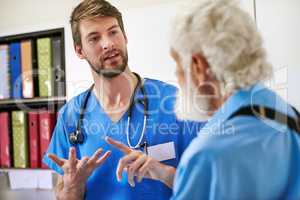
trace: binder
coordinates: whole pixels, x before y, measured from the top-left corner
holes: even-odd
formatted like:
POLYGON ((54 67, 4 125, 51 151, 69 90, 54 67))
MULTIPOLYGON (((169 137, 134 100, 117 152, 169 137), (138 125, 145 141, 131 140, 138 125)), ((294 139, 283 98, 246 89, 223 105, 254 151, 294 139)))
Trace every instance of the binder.
POLYGON ((52 57, 51 40, 48 36, 47 38, 41 38, 37 39, 37 50, 38 66, 38 70, 39 90, 39 96, 42 97, 48 97, 53 96, 53 86, 52 75, 53 77, 52 68, 52 57))
POLYGON ((27 124, 27 117, 25 112, 23 111, 12 111, 12 127, 13 147, 13 157, 14 167, 17 168, 25 168, 29 167, 28 160, 28 145, 27 124))
POLYGON ((21 59, 20 44, 19 42, 15 42, 10 44, 10 57, 9 55, 10 61, 11 80, 12 91, 11 89, 11 94, 12 98, 17 99, 21 99, 22 97, 22 90, 21 63, 21 59))
POLYGON ((10 116, 8 112, 1 112, 0 115, 0 167, 5 168, 10 168, 12 167, 11 162, 11 146, 10 127, 10 116))
POLYGON ((64 68, 62 64, 63 61, 61 60, 63 59, 62 54, 62 44, 61 37, 53 37, 52 40, 52 51, 53 71, 53 92, 54 96, 61 97, 65 96, 65 73, 64 68))
POLYGON ((1 82, 0 87, 0 99, 9 99, 10 97, 10 83, 9 64, 9 46, 6 44, 2 44, 4 45, 0 45, 0 78, 1 82))
POLYGON ((33 71, 32 75, 33 77, 34 95, 35 97, 39 97, 39 88, 38 71, 37 48, 37 43, 35 39, 32 39, 31 41, 32 45, 32 49, 31 47, 32 53, 32 67, 33 71))
POLYGON ((34 96, 33 82, 33 78, 32 51, 32 44, 31 40, 25 40, 21 41, 21 56, 22 76, 22 84, 23 88, 22 89, 22 93, 24 98, 33 98, 34 96))
POLYGON ((30 111, 32 112, 28 112, 28 119, 29 143, 29 164, 30 168, 39 168, 40 166, 40 159, 39 152, 40 154, 39 141, 39 115, 37 111, 30 111))
POLYGON ((44 155, 48 148, 51 138, 55 123, 55 113, 52 113, 48 111, 40 111, 39 116, 39 123, 40 141, 40 156, 41 168, 48 168, 45 164, 41 162, 44 156, 44 155))

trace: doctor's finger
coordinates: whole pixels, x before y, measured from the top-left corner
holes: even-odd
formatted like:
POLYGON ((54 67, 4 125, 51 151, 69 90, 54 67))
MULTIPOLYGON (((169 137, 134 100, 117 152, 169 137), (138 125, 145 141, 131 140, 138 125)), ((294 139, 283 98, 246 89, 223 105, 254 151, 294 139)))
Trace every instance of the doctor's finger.
POLYGON ((123 152, 123 153, 128 154, 132 151, 129 147, 125 145, 118 141, 114 140, 113 139, 109 137, 105 137, 106 142, 111 145, 117 148, 123 152))
POLYGON ((108 151, 104 153, 104 155, 99 158, 96 162, 96 167, 100 166, 110 155, 111 153, 111 151, 108 151))
POLYGON ((129 171, 133 171, 135 175, 136 174, 137 174, 139 169, 142 167, 147 160, 147 156, 144 154, 143 154, 139 156, 134 162, 130 164, 129 171))
POLYGON ((67 160, 58 157, 54 154, 50 153, 49 152, 48 157, 59 166, 61 166, 59 167, 63 166, 66 161, 67 160))
POLYGON ((85 170, 88 163, 89 158, 86 156, 84 156, 77 164, 77 169, 79 174, 80 172, 85 170))
MULTIPOLYGON (((144 163, 143 164, 138 171, 137 175, 138 173, 138 182, 141 182, 142 178, 145 177, 145 176, 148 171, 149 167, 151 163, 151 160, 150 159, 146 159, 148 160, 144 163)), ((150 178, 152 177, 147 177, 150 178)))
POLYGON ((88 162, 88 164, 92 163, 96 163, 97 160, 101 154, 103 150, 102 148, 99 148, 92 156, 88 162))
POLYGON ((77 159, 76 158, 76 151, 74 147, 71 147, 69 150, 69 160, 70 168, 72 169, 76 168, 77 159))
POLYGON ((131 164, 129 165, 127 173, 128 173, 128 181, 134 181, 134 176, 137 175, 138 175, 138 171, 141 166, 147 161, 147 156, 143 154, 144 155, 142 155, 131 164))
POLYGON ((134 177, 134 171, 132 170, 130 165, 128 166, 127 175, 128 182, 132 188, 133 187, 135 186, 134 177))
POLYGON ((140 152, 132 152, 132 153, 127 155, 120 159, 118 164, 116 173, 118 181, 121 181, 122 177, 122 173, 125 167, 126 167, 130 164, 140 156, 140 152))

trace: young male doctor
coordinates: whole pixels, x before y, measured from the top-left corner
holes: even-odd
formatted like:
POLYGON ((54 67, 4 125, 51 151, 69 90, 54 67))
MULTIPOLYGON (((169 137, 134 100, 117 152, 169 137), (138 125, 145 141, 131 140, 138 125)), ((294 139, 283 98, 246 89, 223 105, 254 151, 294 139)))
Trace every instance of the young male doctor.
POLYGON ((171 186, 176 167, 184 150, 196 134, 202 123, 184 122, 178 121, 173 111, 176 92, 176 88, 170 85, 157 80, 142 78, 137 74, 132 72, 128 66, 127 41, 121 14, 119 10, 106 1, 100 0, 84 0, 73 11, 70 20, 76 54, 80 59, 84 59, 90 64, 94 85, 88 90, 70 100, 60 111, 59 116, 47 154, 43 160, 49 167, 59 173, 58 184, 56 188, 56 195, 58 199, 115 199, 119 200, 136 199, 168 199, 172 194, 171 186), (112 143, 116 140, 125 144, 129 149, 125 155, 117 149, 111 147, 105 139, 108 135, 107 141, 112 143), (127 169, 127 178, 122 176, 123 169, 127 169), (140 174, 132 173, 138 169, 142 172, 140 174), (138 180, 133 179, 138 176, 138 180))

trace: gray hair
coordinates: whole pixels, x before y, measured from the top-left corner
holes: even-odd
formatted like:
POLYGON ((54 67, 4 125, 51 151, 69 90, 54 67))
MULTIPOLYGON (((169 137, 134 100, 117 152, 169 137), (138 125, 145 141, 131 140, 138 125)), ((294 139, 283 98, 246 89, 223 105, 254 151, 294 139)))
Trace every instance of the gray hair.
MULTIPOLYGON (((262 45, 262 39, 258 31, 254 22, 249 15, 238 6, 236 1, 230 0, 196 0, 189 3, 189 6, 180 9, 173 23, 171 38, 171 47, 178 52, 182 59, 188 59, 185 57, 191 57, 193 53, 201 53, 206 59, 213 74, 219 82, 222 94, 225 94, 234 90, 247 87, 261 81, 265 80, 271 76, 272 72, 272 67, 266 60, 266 55, 265 50, 262 45)), ((185 68, 190 67, 188 64, 185 68)))

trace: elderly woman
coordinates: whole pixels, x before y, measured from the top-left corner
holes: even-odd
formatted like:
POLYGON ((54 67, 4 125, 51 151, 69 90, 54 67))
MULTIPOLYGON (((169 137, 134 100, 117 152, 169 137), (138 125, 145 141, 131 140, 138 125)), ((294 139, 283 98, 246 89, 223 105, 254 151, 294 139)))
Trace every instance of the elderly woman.
POLYGON ((300 199, 300 154, 299 113, 272 91, 265 87, 262 82, 270 77, 272 73, 272 68, 266 60, 266 54, 262 44, 262 40, 252 19, 231 0, 197 0, 185 9, 181 9, 175 21, 172 29, 171 54, 177 64, 177 75, 181 89, 178 94, 176 110, 178 117, 183 119, 198 120, 209 119, 208 123, 199 133, 185 152, 177 169, 174 183, 172 199, 223 199, 300 199))
MULTIPOLYGON (((265 87, 262 82, 271 77, 272 67, 268 64, 260 35, 250 17, 231 0, 197 0, 179 13, 172 28, 171 54, 177 64, 177 75, 180 87, 175 107, 177 116, 183 120, 209 120, 183 154, 177 170, 173 167, 160 164, 141 152, 135 152, 143 161, 147 157, 146 167, 139 168, 130 163, 127 167, 133 181, 133 176, 137 176, 139 181, 142 177, 159 180, 173 189, 173 200, 202 200, 210 199, 231 200, 260 199, 264 200, 283 199, 300 199, 300 136, 300 114, 272 91, 265 87)), ((126 153, 131 151, 126 145, 108 138, 106 141, 126 153)), ((120 174, 125 166, 118 167, 120 174)))

